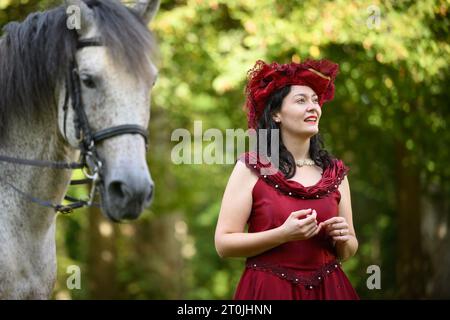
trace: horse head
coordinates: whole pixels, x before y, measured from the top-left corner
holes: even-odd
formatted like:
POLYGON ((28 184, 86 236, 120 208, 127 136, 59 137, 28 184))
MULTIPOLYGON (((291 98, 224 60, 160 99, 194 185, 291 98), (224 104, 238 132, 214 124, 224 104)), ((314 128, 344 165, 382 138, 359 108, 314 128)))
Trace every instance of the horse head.
POLYGON ((59 91, 58 116, 58 124, 59 130, 68 144, 78 149, 87 132, 80 132, 79 125, 83 120, 71 106, 77 98, 85 116, 85 121, 92 134, 120 128, 123 129, 102 139, 94 139, 90 142, 95 149, 97 160, 101 165, 99 187, 103 212, 110 219, 114 221, 131 220, 136 219, 146 207, 151 204, 154 193, 154 185, 146 162, 146 142, 144 138, 150 118, 150 94, 157 77, 157 69, 149 51, 153 41, 147 26, 159 8, 159 1, 137 1, 133 8, 115 6, 113 10, 108 10, 109 1, 77 0, 65 0, 69 14, 70 9, 77 8, 72 12, 80 14, 80 27, 75 29, 78 44, 73 59, 73 64, 68 71, 68 77, 59 91), (127 127, 138 128, 133 130, 126 130, 127 127), (119 32, 128 33, 117 36, 119 32), (97 6, 103 6, 100 11, 97 6), (75 72, 76 78, 71 77, 75 72))

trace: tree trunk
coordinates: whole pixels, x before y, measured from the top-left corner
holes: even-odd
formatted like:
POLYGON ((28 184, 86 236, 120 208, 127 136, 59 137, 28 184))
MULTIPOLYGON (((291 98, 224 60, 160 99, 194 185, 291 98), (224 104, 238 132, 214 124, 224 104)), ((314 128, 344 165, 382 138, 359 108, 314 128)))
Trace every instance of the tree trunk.
POLYGON ((88 209, 89 218, 88 265, 87 264, 89 295, 91 299, 115 299, 120 298, 119 293, 116 276, 116 271, 117 250, 116 245, 117 239, 117 226, 112 223, 103 217, 99 208, 92 207, 88 209))
POLYGON ((183 232, 177 235, 177 225, 186 226, 180 214, 168 214, 153 218, 151 221, 141 221, 137 226, 136 240, 134 245, 137 255, 141 258, 140 265, 146 273, 145 278, 153 286, 147 290, 147 297, 151 299, 182 299, 186 297, 185 284, 189 275, 186 271, 184 260, 181 253, 182 248, 187 240, 187 235, 183 232))
POLYGON ((448 231, 450 228, 449 210, 450 204, 446 193, 439 184, 429 184, 427 194, 424 194, 422 199, 423 209, 426 214, 424 218, 422 229, 424 248, 425 252, 430 256, 432 264, 432 275, 427 278, 427 297, 435 299, 449 299, 450 297, 450 240, 450 235, 448 231))
POLYGON ((397 282, 397 289, 398 298, 405 298, 416 299, 425 297, 425 285, 427 276, 428 262, 423 252, 421 232, 422 213, 421 206, 421 195, 419 169, 409 162, 412 157, 408 157, 408 151, 405 147, 404 142, 400 141, 396 143, 396 162, 397 166, 396 170, 397 188, 397 228, 398 232, 396 270, 397 282))

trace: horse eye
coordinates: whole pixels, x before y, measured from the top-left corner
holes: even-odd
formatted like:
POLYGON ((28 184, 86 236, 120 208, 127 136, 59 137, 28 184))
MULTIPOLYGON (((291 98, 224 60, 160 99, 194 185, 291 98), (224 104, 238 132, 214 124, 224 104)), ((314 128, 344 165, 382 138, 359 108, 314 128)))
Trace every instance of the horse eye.
POLYGON ((85 86, 92 89, 96 88, 96 85, 94 80, 92 76, 88 75, 81 75, 81 77, 80 77, 82 81, 85 86))

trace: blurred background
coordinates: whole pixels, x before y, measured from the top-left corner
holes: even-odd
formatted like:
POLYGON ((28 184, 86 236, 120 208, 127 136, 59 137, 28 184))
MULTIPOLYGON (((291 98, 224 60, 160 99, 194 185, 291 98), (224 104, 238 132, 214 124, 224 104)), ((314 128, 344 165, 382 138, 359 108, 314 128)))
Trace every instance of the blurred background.
MULTIPOLYGON (((163 0, 160 11, 150 26, 159 40, 161 55, 159 80, 153 91, 148 161, 156 186, 156 199, 140 220, 131 224, 113 225, 101 216, 97 209, 80 210, 69 216, 59 216, 57 230, 58 280, 54 294, 55 299, 230 299, 244 267, 244 259, 219 259, 214 247, 214 231, 223 192, 234 165, 174 165, 171 160, 171 150, 178 143, 170 141, 173 130, 183 127, 193 133, 194 120, 203 120, 203 129, 246 129, 246 118, 243 110, 246 73, 258 59, 283 63, 311 58, 327 58, 339 63, 341 71, 337 78, 335 100, 324 105, 320 131, 327 149, 350 167, 349 177, 355 226, 360 245, 356 256, 344 264, 344 268, 361 297, 367 299, 450 298, 450 168, 449 163, 450 125, 450 28, 448 0, 398 1, 351 1, 185 0, 169 1, 163 0), (81 268, 81 289, 69 290, 66 284, 70 264, 81 268), (369 290, 366 282, 370 275, 366 270, 372 264, 381 268, 381 289, 369 290)), ((0 28, 10 21, 24 19, 29 13, 58 5, 62 1, 0 0, 0 28)), ((73 195, 87 194, 85 189, 71 189, 73 195)))

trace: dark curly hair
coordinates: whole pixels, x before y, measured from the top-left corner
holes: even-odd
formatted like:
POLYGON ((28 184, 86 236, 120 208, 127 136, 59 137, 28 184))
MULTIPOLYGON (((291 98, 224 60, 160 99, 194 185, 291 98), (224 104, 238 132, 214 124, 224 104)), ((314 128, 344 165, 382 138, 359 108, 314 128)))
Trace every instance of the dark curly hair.
MULTIPOLYGON (((270 157, 271 143, 271 130, 279 129, 279 124, 274 121, 272 116, 281 109, 283 100, 290 92, 292 86, 286 86, 272 93, 267 100, 265 108, 263 113, 259 119, 256 130, 257 146, 261 146, 259 139, 266 137, 266 149, 270 157), (265 129, 268 130, 267 135, 259 135, 261 129, 265 129)), ((311 159, 324 170, 330 166, 331 166, 335 157, 326 150, 324 148, 324 143, 322 138, 319 133, 310 138, 310 149, 309 151, 311 159)), ((279 139, 279 169, 285 176, 288 179, 294 176, 296 168, 295 160, 292 154, 286 147, 280 134, 279 139)))

